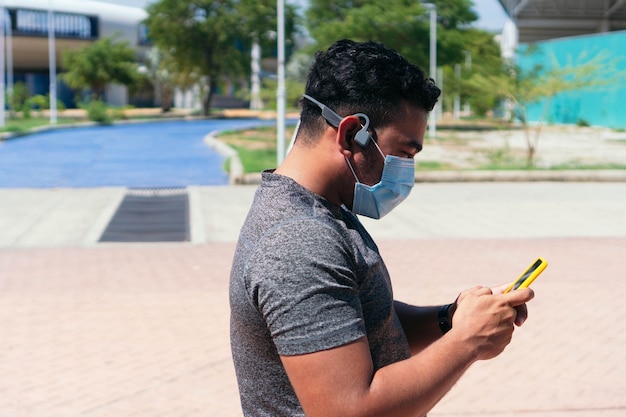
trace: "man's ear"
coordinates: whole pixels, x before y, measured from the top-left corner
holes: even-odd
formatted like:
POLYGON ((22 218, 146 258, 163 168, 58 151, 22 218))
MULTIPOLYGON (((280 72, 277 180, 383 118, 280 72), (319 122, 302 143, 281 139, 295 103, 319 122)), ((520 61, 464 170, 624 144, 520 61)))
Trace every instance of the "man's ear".
POLYGON ((344 154, 345 157, 350 157, 355 152, 360 151, 360 145, 355 140, 356 135, 362 128, 361 122, 358 116, 353 115, 343 118, 337 129, 337 143, 344 154))

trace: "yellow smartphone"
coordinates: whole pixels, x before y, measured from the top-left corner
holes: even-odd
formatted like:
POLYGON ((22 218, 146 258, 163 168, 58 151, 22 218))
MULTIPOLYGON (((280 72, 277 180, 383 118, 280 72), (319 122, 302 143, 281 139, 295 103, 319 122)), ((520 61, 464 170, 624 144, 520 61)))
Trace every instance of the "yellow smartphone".
POLYGON ((547 262, 542 258, 538 258, 534 263, 530 265, 526 271, 521 274, 519 278, 512 283, 504 292, 505 293, 522 288, 528 287, 547 266, 547 262))

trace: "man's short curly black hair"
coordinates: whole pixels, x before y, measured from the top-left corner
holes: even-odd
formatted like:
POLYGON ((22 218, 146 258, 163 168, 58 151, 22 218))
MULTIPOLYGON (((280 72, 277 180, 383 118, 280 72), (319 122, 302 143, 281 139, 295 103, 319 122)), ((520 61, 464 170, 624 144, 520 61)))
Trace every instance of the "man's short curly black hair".
MULTIPOLYGON (((346 39, 335 42, 326 52, 318 51, 309 73, 305 93, 311 96, 332 109, 340 115, 345 116, 356 113, 364 113, 368 115, 373 127, 380 127, 397 120, 399 107, 405 102, 427 111, 432 110, 441 92, 432 79, 426 77, 422 69, 410 63, 398 53, 380 43, 372 42, 356 42, 346 39)), ((307 100, 302 99, 301 129, 314 137, 325 127, 320 121, 321 113, 319 107, 307 100)))

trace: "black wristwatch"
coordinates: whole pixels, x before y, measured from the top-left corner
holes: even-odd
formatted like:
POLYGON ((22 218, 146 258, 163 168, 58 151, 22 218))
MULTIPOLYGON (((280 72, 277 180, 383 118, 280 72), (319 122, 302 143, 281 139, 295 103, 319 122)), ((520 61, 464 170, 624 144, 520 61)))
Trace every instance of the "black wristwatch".
MULTIPOLYGON (((452 329, 452 321, 450 315, 450 309, 456 308, 456 302, 449 304, 443 305, 439 308, 438 317, 438 324, 442 334, 446 334, 450 330, 452 329)), ((452 314, 455 313, 453 309, 452 314)))

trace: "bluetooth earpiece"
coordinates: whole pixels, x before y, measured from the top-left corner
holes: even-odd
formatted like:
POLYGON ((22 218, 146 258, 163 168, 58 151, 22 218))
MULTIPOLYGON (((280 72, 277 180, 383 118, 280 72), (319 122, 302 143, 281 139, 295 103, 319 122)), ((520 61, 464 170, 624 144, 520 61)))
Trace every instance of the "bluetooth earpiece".
POLYGON ((362 147, 367 146, 371 137, 368 131, 370 122, 369 118, 366 114, 362 113, 358 113, 353 115, 363 119, 365 122, 355 136, 355 141, 362 147))
MULTIPOLYGON (((322 111, 322 115, 326 121, 338 129, 340 122, 344 119, 331 109, 309 95, 304 94, 303 97, 317 105, 322 111)), ((359 113, 352 115, 364 120, 364 123, 359 131, 355 134, 355 141, 362 147, 367 146, 371 137, 368 131, 370 122, 369 117, 363 113, 359 113)))

